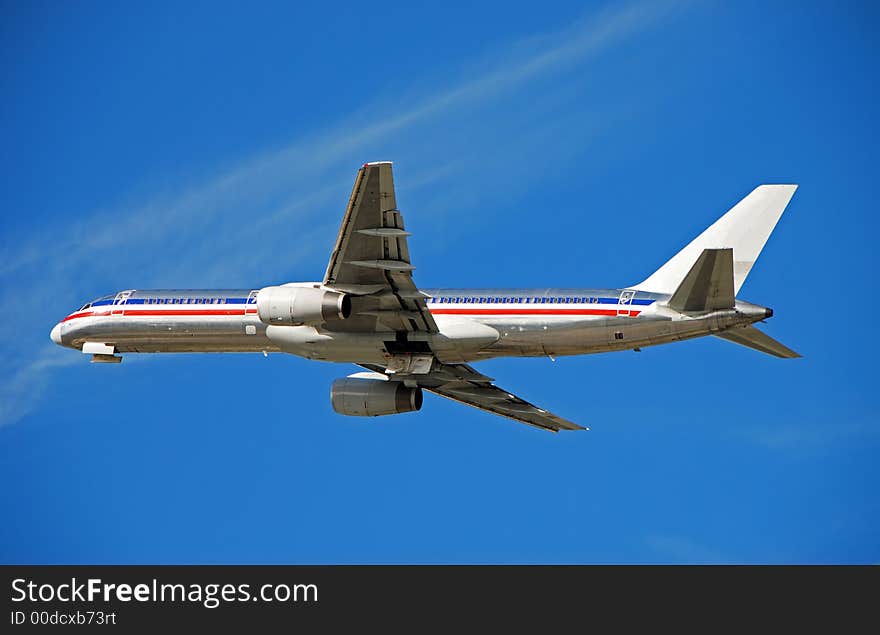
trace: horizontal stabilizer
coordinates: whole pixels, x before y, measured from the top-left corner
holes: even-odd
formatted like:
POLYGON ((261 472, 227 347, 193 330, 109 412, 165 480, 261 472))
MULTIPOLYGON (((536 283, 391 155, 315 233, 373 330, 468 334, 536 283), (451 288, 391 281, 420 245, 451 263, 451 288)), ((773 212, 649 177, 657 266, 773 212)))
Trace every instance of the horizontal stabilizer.
POLYGON ((798 358, 802 356, 764 333, 753 326, 748 326, 743 328, 736 328, 716 334, 716 336, 727 340, 756 350, 771 355, 782 358, 798 358))
POLYGON ((733 309, 735 302, 734 294, 733 251, 730 247, 722 249, 704 249, 697 260, 669 300, 668 307, 680 312, 708 312, 725 309, 733 309))

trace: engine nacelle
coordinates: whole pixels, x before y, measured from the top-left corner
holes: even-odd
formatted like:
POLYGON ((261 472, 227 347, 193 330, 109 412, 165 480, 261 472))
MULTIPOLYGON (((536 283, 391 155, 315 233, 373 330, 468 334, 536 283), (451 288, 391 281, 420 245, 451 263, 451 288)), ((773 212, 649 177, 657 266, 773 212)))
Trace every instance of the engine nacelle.
POLYGON ((351 416, 380 416, 421 410, 423 398, 421 387, 406 387, 403 382, 348 377, 335 380, 331 387, 331 400, 333 409, 340 414, 351 416))
POLYGON ((334 319, 347 319, 351 314, 351 298, 346 294, 309 287, 286 287, 272 286, 261 289, 257 294, 256 303, 260 320, 267 324, 286 325, 318 324, 334 319))

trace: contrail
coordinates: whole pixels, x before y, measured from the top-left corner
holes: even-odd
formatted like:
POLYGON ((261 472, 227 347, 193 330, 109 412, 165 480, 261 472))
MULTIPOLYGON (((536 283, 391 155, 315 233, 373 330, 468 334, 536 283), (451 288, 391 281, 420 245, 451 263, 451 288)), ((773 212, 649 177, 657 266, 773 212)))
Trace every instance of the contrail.
MULTIPOLYGON (((156 192, 149 202, 100 211, 54 228, 49 251, 44 228, 30 237, 8 237, 0 250, 0 280, 4 281, 1 302, 14 300, 20 311, 34 316, 54 311, 30 333, 11 332, 13 325, 6 324, 3 353, 13 371, 1 393, 0 426, 26 416, 55 368, 82 361, 68 351, 50 350, 33 357, 32 350, 42 350, 49 328, 60 313, 85 296, 124 284, 135 286, 243 284, 249 279, 281 280, 296 264, 329 252, 355 167, 361 160, 412 156, 416 171, 407 174, 408 189, 441 183, 460 171, 468 159, 456 159, 430 165, 418 160, 429 141, 443 142, 443 129, 435 124, 467 110, 481 108, 556 73, 582 67, 583 63, 654 25, 682 5, 676 2, 651 3, 639 2, 581 18, 564 29, 532 37, 498 49, 477 62, 482 71, 429 93, 396 95, 393 103, 381 98, 329 128, 233 165, 205 182, 169 192, 156 192), (393 148, 394 157, 373 155, 393 148), (299 227, 296 241, 291 242, 291 227, 299 227), (24 287, 29 291, 23 298, 19 291, 24 287), (259 251, 248 247, 260 243, 259 251)), ((504 130, 500 117, 485 123, 486 129, 504 130)), ((527 113, 536 106, 525 104, 520 108, 527 113)), ((476 188, 478 182, 458 186, 476 188)))

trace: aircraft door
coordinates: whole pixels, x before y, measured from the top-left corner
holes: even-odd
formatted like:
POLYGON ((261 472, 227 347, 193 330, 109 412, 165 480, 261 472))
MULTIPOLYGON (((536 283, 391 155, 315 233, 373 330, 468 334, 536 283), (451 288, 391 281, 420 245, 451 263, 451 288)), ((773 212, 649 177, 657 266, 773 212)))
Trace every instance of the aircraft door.
POLYGON ((633 298, 636 292, 633 290, 623 290, 620 295, 618 304, 617 313, 618 316, 623 316, 630 317, 632 309, 631 308, 633 298))
POLYGON ((117 294, 113 302, 111 309, 111 316, 120 316, 124 314, 124 307, 128 298, 133 292, 133 290, 128 290, 126 291, 122 291, 117 294))
POLYGON ((258 312, 256 304, 257 302, 257 295, 260 290, 251 290, 247 298, 245 305, 245 314, 255 314, 258 312))

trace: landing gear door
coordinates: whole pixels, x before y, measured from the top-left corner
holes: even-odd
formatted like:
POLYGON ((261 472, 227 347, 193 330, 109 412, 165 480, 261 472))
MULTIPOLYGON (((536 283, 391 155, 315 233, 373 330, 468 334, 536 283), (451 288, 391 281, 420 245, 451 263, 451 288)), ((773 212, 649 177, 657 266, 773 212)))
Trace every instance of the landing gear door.
POLYGON ((617 312, 617 316, 622 316, 631 317, 631 312, 632 301, 636 292, 633 290, 625 290, 620 293, 617 312))

